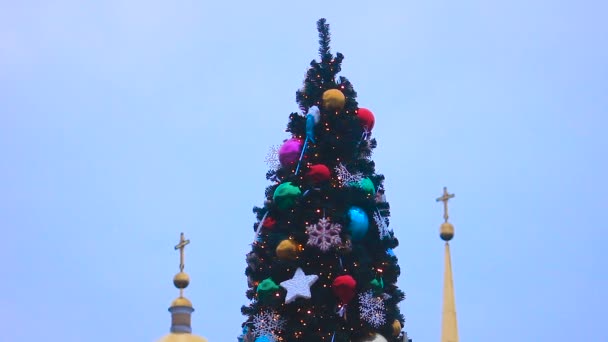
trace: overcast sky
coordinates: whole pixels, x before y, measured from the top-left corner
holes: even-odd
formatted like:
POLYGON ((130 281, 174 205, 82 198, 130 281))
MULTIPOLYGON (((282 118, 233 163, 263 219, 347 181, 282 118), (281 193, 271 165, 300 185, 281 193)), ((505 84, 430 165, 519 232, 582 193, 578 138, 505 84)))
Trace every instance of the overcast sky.
POLYGON ((317 56, 316 19, 326 17, 331 26, 333 51, 345 54, 342 74, 354 83, 360 105, 375 112, 376 170, 386 176, 385 189, 392 211, 391 223, 401 244, 396 250, 403 271, 398 283, 408 296, 402 304, 408 333, 416 342, 439 341, 444 247, 438 235, 443 207, 435 201, 445 186, 456 195, 449 209, 456 232, 452 250, 459 328, 461 341, 606 341, 607 274, 605 244, 608 183, 607 138, 608 83, 607 2, 597 1, 213 1, 45 1, 5 1, 0 4, 0 225, 3 235, 0 251, 0 324, 6 341, 60 340, 65 342, 154 341, 170 330, 169 304, 179 294, 171 282, 180 262, 174 247, 182 230, 192 242, 186 249, 186 270, 193 279, 185 294, 194 302, 193 329, 213 342, 235 341, 241 329, 240 305, 246 304, 245 255, 253 238, 251 208, 264 200, 267 149, 282 142, 289 113, 298 110, 295 97, 310 61, 317 56))

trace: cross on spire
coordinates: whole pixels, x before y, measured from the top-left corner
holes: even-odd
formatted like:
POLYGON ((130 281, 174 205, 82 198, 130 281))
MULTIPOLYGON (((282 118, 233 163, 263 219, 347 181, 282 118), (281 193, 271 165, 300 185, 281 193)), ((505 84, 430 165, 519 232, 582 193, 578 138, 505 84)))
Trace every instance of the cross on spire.
POLYGON ((191 240, 186 240, 184 236, 184 235, 183 231, 180 236, 180 240, 178 244, 175 246, 175 250, 180 250, 180 272, 183 272, 184 268, 184 252, 185 246, 189 244, 191 240))
POLYGON ((447 187, 443 187, 443 195, 435 200, 440 203, 440 201, 444 203, 444 218, 445 222, 447 222, 449 217, 448 214, 448 203, 449 199, 454 198, 456 194, 449 194, 447 190, 447 187))

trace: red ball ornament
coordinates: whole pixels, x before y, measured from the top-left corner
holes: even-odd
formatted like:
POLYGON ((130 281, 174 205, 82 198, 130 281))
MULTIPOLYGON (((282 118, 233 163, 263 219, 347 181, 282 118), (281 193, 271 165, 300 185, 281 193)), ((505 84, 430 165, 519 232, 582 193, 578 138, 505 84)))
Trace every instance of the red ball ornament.
POLYGON ((357 116, 359 119, 362 125, 367 131, 371 131, 373 129, 375 122, 375 118, 373 114, 369 109, 363 108, 358 108, 357 112, 357 116))
POLYGON ((355 295, 356 289, 356 281, 352 276, 348 275, 342 275, 335 278, 332 284, 332 289, 334 294, 341 300, 343 304, 348 304, 352 299, 355 295))
POLYGON ((262 225, 263 228, 269 229, 273 229, 276 223, 276 221, 275 219, 271 217, 266 217, 262 225))
POLYGON ((314 184, 318 184, 329 180, 331 176, 331 173, 328 167, 322 164, 316 164, 309 167, 309 171, 306 174, 306 179, 310 181, 314 184))

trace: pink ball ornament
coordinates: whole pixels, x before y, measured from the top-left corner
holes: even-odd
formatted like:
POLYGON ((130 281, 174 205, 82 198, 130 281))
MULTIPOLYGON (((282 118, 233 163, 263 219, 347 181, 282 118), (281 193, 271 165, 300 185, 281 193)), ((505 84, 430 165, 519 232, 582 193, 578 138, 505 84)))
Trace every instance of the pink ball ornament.
POLYGON ((294 165, 298 162, 302 147, 302 141, 296 138, 293 138, 288 140, 283 143, 279 150, 279 160, 282 166, 289 166, 294 165))
POLYGON ((358 108, 357 112, 357 116, 359 119, 362 125, 367 131, 371 131, 373 129, 375 122, 375 118, 373 114, 369 109, 363 108, 358 108))

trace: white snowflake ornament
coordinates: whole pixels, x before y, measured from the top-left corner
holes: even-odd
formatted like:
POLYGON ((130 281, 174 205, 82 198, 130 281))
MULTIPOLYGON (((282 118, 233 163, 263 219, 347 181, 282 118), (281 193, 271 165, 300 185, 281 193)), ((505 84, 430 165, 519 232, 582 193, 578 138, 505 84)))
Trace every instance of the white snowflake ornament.
POLYGON ((385 219, 381 216, 379 212, 375 212, 373 216, 375 222, 378 228, 379 236, 381 240, 385 238, 389 238, 391 236, 392 230, 387 227, 385 219))
POLYGON ((361 180, 363 175, 360 173, 351 174, 346 167, 341 162, 335 169, 336 174, 339 181, 342 186, 348 185, 350 183, 357 183, 361 180))
POLYGON ((253 317, 253 324, 255 332, 255 337, 266 336, 271 336, 276 341, 277 333, 282 331, 286 322, 285 320, 281 318, 279 314, 273 311, 263 311, 253 317))
POLYGON ((306 231, 309 236, 308 240, 307 245, 311 246, 318 247, 321 251, 326 252, 332 247, 341 245, 341 241, 340 234, 342 227, 340 224, 334 223, 329 222, 329 220, 325 218, 321 218, 317 224, 307 226, 306 231))
POLYGON ((280 147, 276 145, 270 147, 265 159, 266 164, 272 169, 274 170, 278 169, 281 165, 278 156, 279 156, 278 152, 279 152, 280 147))
POLYGON ((386 323, 385 312, 385 308, 383 299, 378 297, 374 296, 372 290, 368 290, 367 292, 359 294, 360 312, 360 317, 375 328, 379 328, 386 323))
POLYGON ((317 281, 318 277, 317 275, 305 275, 302 269, 298 268, 295 273, 293 278, 280 283, 280 286, 286 289, 287 293, 285 299, 285 303, 289 303, 293 302, 296 298, 303 298, 310 299, 311 297, 310 287, 317 281))

